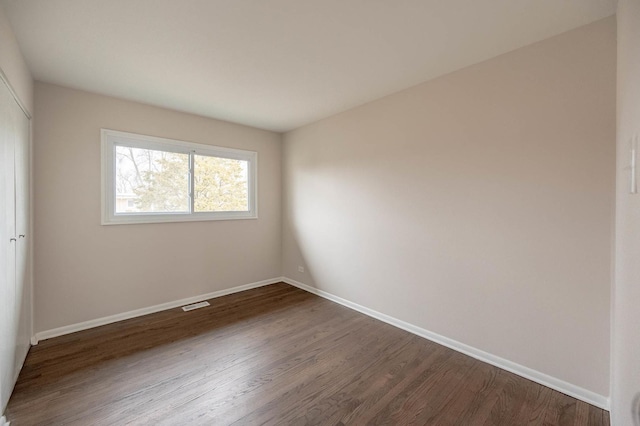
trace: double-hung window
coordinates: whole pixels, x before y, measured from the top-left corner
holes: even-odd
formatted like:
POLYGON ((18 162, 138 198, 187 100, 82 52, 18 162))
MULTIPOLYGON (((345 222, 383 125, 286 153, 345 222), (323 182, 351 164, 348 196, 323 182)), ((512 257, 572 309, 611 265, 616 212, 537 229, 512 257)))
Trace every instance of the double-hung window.
POLYGON ((102 129, 102 224, 146 223, 257 218, 257 152, 206 145, 102 129))

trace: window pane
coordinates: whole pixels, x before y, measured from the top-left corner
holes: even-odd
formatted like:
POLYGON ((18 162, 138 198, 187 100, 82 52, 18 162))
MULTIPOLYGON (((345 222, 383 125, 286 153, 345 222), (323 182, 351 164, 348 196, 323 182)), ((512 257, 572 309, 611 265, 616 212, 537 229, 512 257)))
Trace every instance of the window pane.
POLYGON ((189 212, 189 155, 155 150, 116 146, 115 177, 115 207, 116 213, 122 213, 189 212))
POLYGON ((237 211, 249 211, 248 192, 248 161, 223 158, 210 156, 194 155, 194 212, 237 211))

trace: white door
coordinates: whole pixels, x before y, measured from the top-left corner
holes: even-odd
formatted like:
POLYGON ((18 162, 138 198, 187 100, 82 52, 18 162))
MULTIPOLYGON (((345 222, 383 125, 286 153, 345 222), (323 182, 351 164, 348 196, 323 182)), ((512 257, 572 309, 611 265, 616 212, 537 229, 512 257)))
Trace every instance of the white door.
POLYGON ((31 329, 31 291, 28 260, 30 244, 29 213, 29 156, 30 124, 29 120, 19 107, 13 109, 17 115, 14 122, 15 127, 15 231, 17 236, 16 247, 16 275, 15 279, 16 309, 20 310, 17 316, 19 323, 17 332, 15 365, 14 372, 18 372, 30 347, 31 329))
POLYGON ((15 180, 14 173, 15 151, 13 119, 14 115, 13 108, 11 104, 15 102, 8 89, 2 81, 0 81, 0 316, 0 400, 3 410, 12 390, 15 360, 14 353, 14 344, 17 334, 17 322, 14 317, 16 301, 15 282, 15 256, 17 239, 15 233, 15 180))
POLYGON ((30 125, 29 120, 13 97, 7 85, 0 78, 0 412, 4 411, 19 371, 30 346, 31 324, 31 289, 29 271, 29 156, 30 125))

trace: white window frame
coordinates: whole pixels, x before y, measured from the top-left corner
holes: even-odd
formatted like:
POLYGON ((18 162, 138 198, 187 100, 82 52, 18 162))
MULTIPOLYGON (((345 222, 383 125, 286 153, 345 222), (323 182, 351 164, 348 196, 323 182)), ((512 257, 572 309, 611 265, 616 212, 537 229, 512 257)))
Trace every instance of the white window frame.
POLYGON ((101 221, 102 225, 202 221, 248 219, 257 219, 257 152, 208 145, 106 129, 101 129, 102 167, 102 181, 101 185, 102 201, 102 210, 101 221), (115 156, 115 146, 123 146, 188 154, 190 155, 189 197, 190 212, 180 213, 148 213, 144 212, 116 213, 115 208, 115 156), (248 161, 248 211, 228 212, 193 212, 193 155, 202 155, 248 161))

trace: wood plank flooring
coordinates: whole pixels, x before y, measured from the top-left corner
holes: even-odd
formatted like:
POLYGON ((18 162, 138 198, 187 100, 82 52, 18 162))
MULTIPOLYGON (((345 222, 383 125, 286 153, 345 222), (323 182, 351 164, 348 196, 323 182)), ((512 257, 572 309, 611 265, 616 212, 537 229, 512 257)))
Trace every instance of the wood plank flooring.
POLYGON ((6 411, 12 426, 29 425, 360 425, 368 424, 467 425, 609 425, 609 413, 527 380, 288 285, 280 283, 208 301, 212 306, 188 312, 175 309, 40 342, 30 352, 6 411))

